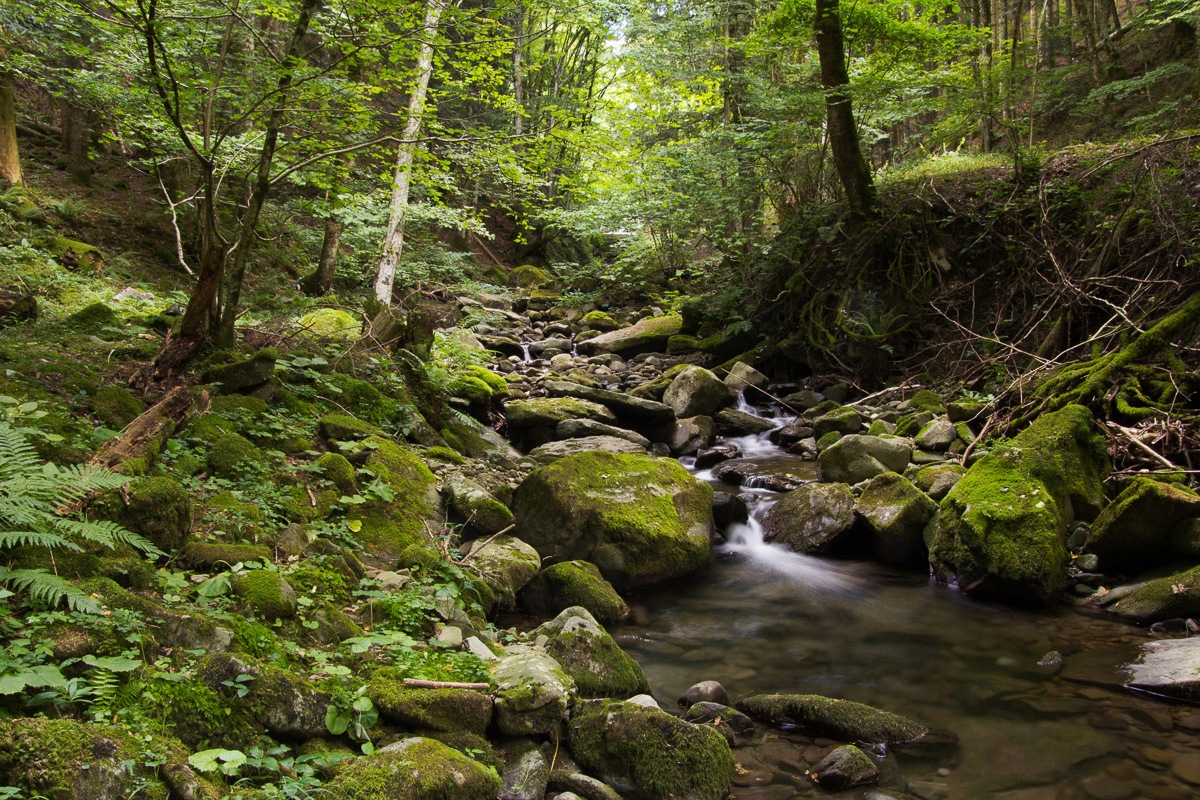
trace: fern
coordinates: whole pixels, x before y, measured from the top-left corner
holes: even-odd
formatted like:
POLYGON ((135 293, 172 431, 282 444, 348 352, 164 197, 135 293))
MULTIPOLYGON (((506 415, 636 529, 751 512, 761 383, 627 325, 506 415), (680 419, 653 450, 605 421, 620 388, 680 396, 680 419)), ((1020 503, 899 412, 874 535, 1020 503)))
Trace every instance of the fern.
MULTIPOLYGON (((6 420, 0 420, 0 553, 16 547, 35 546, 78 552, 86 545, 112 548, 124 544, 150 555, 162 555, 151 541, 110 521, 90 521, 69 517, 67 510, 95 491, 123 486, 124 477, 96 467, 84 466, 61 467, 42 461, 22 431, 6 420)), ((90 613, 99 613, 101 605, 67 581, 45 570, 0 567, 0 585, 52 606, 65 602, 73 609, 90 613)))

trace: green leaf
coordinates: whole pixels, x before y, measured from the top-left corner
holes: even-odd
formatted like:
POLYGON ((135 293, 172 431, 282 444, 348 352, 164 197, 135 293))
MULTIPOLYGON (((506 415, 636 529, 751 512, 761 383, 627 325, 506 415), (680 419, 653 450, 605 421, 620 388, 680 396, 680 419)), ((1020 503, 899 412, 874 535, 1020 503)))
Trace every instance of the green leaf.
POLYGON ((347 731, 352 721, 352 713, 349 709, 341 708, 332 704, 328 707, 325 719, 325 724, 328 731, 334 735, 341 735, 347 731))
POLYGON ((7 695, 16 694, 24 690, 27 685, 25 680, 19 675, 2 675, 0 678, 0 695, 7 695))
POLYGON ((85 655, 82 659, 83 663, 113 672, 129 672, 140 668, 143 664, 142 660, 115 656, 109 657, 98 657, 91 655, 85 655))

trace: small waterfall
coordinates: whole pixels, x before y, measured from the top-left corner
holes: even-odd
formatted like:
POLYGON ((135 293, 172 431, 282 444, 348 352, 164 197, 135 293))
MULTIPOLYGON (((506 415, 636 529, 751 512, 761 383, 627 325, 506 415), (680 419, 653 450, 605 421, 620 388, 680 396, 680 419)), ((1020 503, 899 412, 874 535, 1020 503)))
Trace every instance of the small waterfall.
POLYGON ((731 525, 726 532, 727 542, 718 548, 718 556, 733 556, 745 559, 757 567, 806 587, 830 590, 843 590, 853 588, 861 583, 861 579, 834 562, 792 552, 783 546, 765 542, 761 518, 775 501, 763 499, 753 503, 749 520, 745 523, 731 525))
POLYGON ((524 363, 530 363, 533 359, 529 344, 524 342, 521 343, 522 353, 522 359, 524 363))

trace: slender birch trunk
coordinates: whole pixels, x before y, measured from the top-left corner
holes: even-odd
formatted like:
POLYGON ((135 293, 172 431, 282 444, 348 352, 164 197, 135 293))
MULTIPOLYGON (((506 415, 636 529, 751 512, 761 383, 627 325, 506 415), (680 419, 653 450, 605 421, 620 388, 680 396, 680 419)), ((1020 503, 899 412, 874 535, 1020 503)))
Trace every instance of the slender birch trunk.
POLYGON ((385 310, 391 304, 396 271, 403 246, 404 227, 411 185, 414 156, 423 116, 426 96, 432 73, 434 47, 441 16, 448 4, 445 0, 429 0, 422 32, 423 40, 418 54, 416 83, 409 99, 406 122, 401 142, 398 146, 388 224, 381 260, 374 285, 375 297, 385 310))

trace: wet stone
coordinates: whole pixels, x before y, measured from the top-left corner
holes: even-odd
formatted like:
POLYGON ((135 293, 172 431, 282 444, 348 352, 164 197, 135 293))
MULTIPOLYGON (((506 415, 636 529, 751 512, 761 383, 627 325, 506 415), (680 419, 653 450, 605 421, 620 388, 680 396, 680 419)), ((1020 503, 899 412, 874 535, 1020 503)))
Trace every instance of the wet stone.
POLYGON ((1176 777, 1192 785, 1200 785, 1200 753, 1185 753, 1176 758, 1171 767, 1171 773, 1176 777))
POLYGON ((1107 774, 1101 774, 1084 779, 1081 783, 1081 787, 1088 797, 1097 800, 1128 800, 1137 796, 1141 785, 1137 781, 1129 780, 1123 780, 1107 774))

